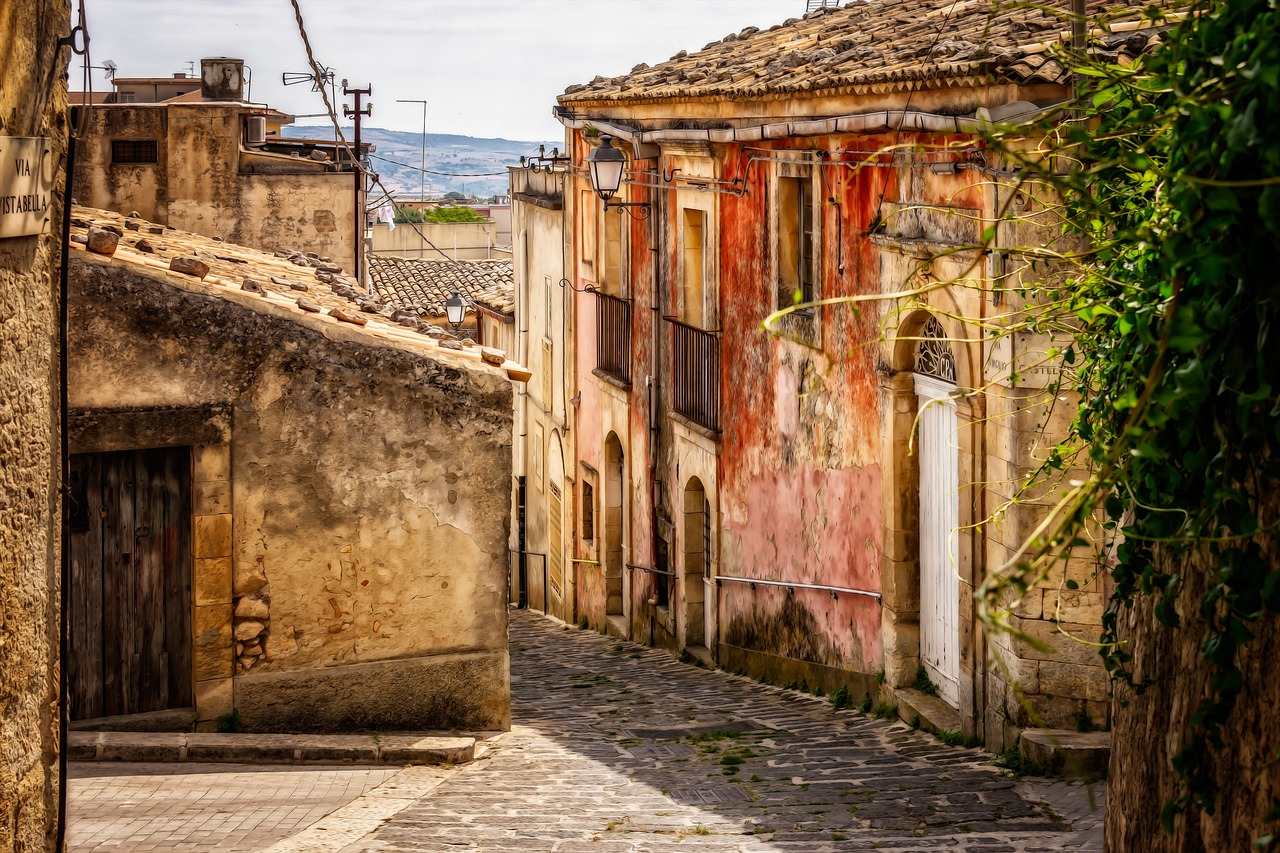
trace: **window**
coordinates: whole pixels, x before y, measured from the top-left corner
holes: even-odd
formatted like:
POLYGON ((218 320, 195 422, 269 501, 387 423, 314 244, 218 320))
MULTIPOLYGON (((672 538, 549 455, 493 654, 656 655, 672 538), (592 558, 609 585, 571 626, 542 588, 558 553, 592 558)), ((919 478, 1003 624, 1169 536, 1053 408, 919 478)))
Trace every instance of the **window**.
POLYGON ((113 140, 111 144, 112 160, 113 164, 153 164, 157 162, 157 142, 153 140, 113 140))
POLYGON ((816 298, 815 277, 816 240, 812 182, 808 177, 778 179, 778 271, 780 307, 792 304, 812 302, 816 298))
POLYGON ((578 219, 581 245, 579 271, 579 277, 589 282, 598 283, 595 264, 597 255, 598 225, 601 207, 598 197, 593 191, 588 190, 580 192, 578 210, 578 219))
POLYGON ((600 259, 600 289, 611 296, 622 296, 624 292, 622 284, 622 218, 617 211, 611 212, 607 210, 604 213, 604 225, 601 229, 604 235, 604 250, 600 259))
POLYGON ((589 482, 584 481, 582 484, 581 527, 582 540, 590 542, 594 539, 594 486, 589 482))
POLYGON ((706 237, 705 230, 706 212, 695 209, 683 209, 683 258, 682 271, 683 295, 682 318, 685 323, 700 328, 706 328, 708 317, 705 303, 706 289, 706 237))
MULTIPOLYGON (((775 183, 774 238, 777 307, 784 308, 811 303, 822 298, 821 275, 821 212, 813 168, 805 163, 787 162, 778 164, 775 183)), ((780 328, 792 339, 810 346, 820 346, 821 312, 812 306, 792 311, 781 320, 780 328)))
POLYGON ((544 338, 548 341, 552 341, 552 317, 553 293, 552 280, 550 276, 544 276, 545 305, 544 314, 544 338))
POLYGON ((545 491, 544 480, 544 463, 545 433, 542 424, 535 422, 532 435, 533 439, 530 449, 532 458, 533 478, 536 487, 541 491, 545 491))
POLYGON ((673 582, 673 578, 670 574, 669 546, 667 540, 660 535, 657 539, 657 564, 655 568, 659 571, 654 575, 655 581, 655 596, 657 606, 661 608, 669 607, 671 595, 671 586, 673 582))

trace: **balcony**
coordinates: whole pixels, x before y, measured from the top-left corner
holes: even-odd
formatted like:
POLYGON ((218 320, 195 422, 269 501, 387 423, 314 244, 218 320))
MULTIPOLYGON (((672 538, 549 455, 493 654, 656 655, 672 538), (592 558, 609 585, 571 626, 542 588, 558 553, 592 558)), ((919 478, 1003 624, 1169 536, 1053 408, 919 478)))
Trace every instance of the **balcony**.
POLYGON ((596 315, 597 369, 625 385, 631 385, 631 302, 627 300, 596 291, 596 315))
POLYGON ((720 432, 720 407, 719 380, 720 370, 719 341, 716 333, 702 330, 676 320, 670 320, 673 330, 673 374, 674 408, 678 414, 713 432, 720 432))

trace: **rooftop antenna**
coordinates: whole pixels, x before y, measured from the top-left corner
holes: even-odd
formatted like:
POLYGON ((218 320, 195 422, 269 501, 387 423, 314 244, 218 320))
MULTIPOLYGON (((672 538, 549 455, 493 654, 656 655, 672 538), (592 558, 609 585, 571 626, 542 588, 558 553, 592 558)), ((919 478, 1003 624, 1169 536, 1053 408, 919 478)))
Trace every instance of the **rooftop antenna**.
POLYGON ((108 59, 104 61, 102 66, 100 66, 105 72, 104 76, 109 80, 113 80, 118 67, 114 61, 108 59))
MULTIPOLYGON (((320 92, 325 84, 330 88, 330 102, 336 102, 335 73, 332 68, 320 65, 320 77, 318 81, 314 73, 306 72, 283 72, 282 77, 282 85, 289 86, 304 83, 310 83, 312 92, 320 92)), ((337 132, 335 128, 333 141, 337 142, 337 132)))

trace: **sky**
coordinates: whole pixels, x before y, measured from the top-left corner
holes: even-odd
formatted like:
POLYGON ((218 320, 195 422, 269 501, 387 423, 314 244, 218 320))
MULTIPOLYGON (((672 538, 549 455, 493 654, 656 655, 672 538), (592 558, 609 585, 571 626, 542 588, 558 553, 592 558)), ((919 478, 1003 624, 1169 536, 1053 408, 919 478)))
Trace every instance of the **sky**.
MULTIPOLYGON (((682 50, 694 51, 746 26, 765 27, 804 14, 805 0, 298 0, 316 59, 357 88, 372 87, 370 126, 420 132, 423 125, 423 105, 397 103, 397 99, 425 99, 427 132, 538 141, 562 139, 563 129, 550 115, 556 96, 572 83, 585 83, 598 74, 617 76, 641 61, 653 65, 682 50)), ((121 77, 168 76, 198 66, 202 57, 231 56, 244 59, 252 74, 250 97, 298 117, 299 125, 323 123, 326 119, 302 117, 324 111, 320 96, 307 84, 283 86, 282 73, 310 71, 290 0, 84 0, 93 65, 114 61, 121 77)), ((94 90, 110 88, 103 70, 91 70, 94 90)), ((81 89, 82 69, 73 66, 71 89, 81 89)))

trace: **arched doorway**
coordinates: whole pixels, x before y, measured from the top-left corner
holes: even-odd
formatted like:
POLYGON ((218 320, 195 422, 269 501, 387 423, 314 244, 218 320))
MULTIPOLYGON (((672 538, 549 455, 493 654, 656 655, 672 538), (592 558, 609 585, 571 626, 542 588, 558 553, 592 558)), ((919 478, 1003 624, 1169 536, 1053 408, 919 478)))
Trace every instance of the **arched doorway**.
POLYGON ((615 433, 610 433, 605 442, 604 477, 604 534, 603 569, 606 597, 606 616, 625 616, 624 580, 626 515, 625 508, 626 478, 625 471, 625 457, 620 441, 615 433))
POLYGON ((913 383, 918 405, 917 428, 919 516, 920 617, 920 660, 942 699, 954 707, 959 703, 960 657, 959 604, 960 586, 958 570, 959 538, 959 464, 958 421, 953 393, 956 386, 956 363, 945 332, 937 317, 930 316, 922 327, 913 365, 913 383))
POLYGON ((709 503, 701 481, 694 476, 686 484, 683 495, 681 541, 681 576, 682 618, 684 622, 684 646, 707 646, 707 627, 710 623, 706 609, 706 602, 709 597, 706 583, 710 577, 711 555, 709 503))

